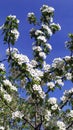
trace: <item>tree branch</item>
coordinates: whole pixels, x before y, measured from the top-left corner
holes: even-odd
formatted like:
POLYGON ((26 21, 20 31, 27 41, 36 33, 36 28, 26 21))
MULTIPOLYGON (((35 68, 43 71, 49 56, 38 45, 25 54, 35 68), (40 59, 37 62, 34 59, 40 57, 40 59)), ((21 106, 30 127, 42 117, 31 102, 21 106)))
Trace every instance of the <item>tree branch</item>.
POLYGON ((5 61, 9 59, 4 59, 0 61, 0 63, 5 61))
POLYGON ((66 130, 68 130, 73 124, 73 120, 66 128, 66 130))

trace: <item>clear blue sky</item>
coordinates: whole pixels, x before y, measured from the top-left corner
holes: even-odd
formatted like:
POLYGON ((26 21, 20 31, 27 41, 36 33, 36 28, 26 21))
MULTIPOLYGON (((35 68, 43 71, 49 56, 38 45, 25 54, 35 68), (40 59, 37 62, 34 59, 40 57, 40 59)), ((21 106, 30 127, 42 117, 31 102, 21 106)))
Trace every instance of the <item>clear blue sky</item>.
MULTIPOLYGON (((0 0, 0 25, 2 25, 4 23, 6 16, 11 15, 9 14, 16 15, 17 17, 20 21, 19 27, 20 35, 18 42, 16 43, 16 47, 19 48, 20 52, 25 54, 29 56, 31 59, 32 53, 31 49, 32 41, 29 36, 29 30, 30 30, 32 26, 27 22, 27 13, 30 12, 35 12, 36 16, 39 17, 40 15, 40 7, 44 4, 49 4, 47 5, 52 6, 56 9, 55 10, 54 22, 59 23, 61 25, 62 29, 61 31, 56 33, 57 34, 52 37, 51 38, 50 42, 52 45, 53 49, 51 53, 47 59, 47 61, 51 62, 55 57, 62 57, 69 54, 68 50, 65 49, 64 44, 64 43, 67 39, 67 35, 69 32, 73 32, 73 0, 0 0)), ((7 48, 6 44, 4 47, 3 42, 1 37, 0 39, 0 57, 4 56, 5 54, 5 48, 7 48)))

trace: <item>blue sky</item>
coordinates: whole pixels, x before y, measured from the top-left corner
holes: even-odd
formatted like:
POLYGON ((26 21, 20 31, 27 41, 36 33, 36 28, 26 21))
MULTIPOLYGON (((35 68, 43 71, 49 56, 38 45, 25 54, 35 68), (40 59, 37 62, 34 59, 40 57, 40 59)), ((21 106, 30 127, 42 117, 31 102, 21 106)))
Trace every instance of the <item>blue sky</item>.
MULTIPOLYGON (((27 22, 27 13, 30 12, 35 12, 36 15, 39 19, 40 13, 40 8, 43 4, 47 4, 55 8, 55 12, 54 21, 55 22, 60 24, 62 28, 62 30, 58 32, 53 36, 51 37, 50 44, 52 44, 53 49, 50 55, 48 56, 47 61, 48 62, 50 63, 55 57, 62 57, 68 55, 69 55, 69 51, 66 49, 65 48, 64 42, 68 39, 67 36, 67 35, 69 32, 73 32, 73 0, 0 0, 0 27, 4 22, 6 17, 11 14, 14 15, 18 16, 17 17, 20 21, 19 27, 20 35, 19 40, 17 41, 15 46, 19 49, 21 53, 23 53, 27 55, 31 58, 32 56, 32 44, 33 40, 30 39, 29 34, 29 30, 30 30, 32 26, 27 22)), ((1 32, 0 34, 0 58, 5 55, 5 50, 7 47, 7 45, 3 45, 3 41, 1 37, 1 32)))

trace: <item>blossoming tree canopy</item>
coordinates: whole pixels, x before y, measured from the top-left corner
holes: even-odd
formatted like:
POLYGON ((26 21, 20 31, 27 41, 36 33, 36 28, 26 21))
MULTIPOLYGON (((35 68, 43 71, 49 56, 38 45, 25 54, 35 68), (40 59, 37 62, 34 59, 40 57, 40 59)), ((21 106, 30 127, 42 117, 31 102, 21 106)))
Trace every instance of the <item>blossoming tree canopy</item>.
POLYGON ((54 23, 53 20, 54 13, 55 9, 54 8, 47 5, 43 5, 40 9, 41 13, 40 20, 38 20, 33 12, 29 13, 28 14, 28 20, 30 24, 33 24, 33 27, 30 31, 30 37, 34 39, 34 43, 32 43, 33 57, 32 61, 25 55, 21 53, 20 53, 18 49, 14 47, 15 43, 18 39, 19 35, 18 27, 19 21, 16 17, 17 16, 13 15, 7 16, 6 20, 2 26, 1 29, 4 37, 3 41, 7 46, 8 47, 6 51, 6 59, 1 60, 0 63, 0 129, 3 130, 35 130, 72 130, 73 128, 73 109, 72 111, 73 105, 73 88, 70 88, 70 90, 65 90, 62 97, 60 97, 60 101, 55 97, 50 97, 50 92, 54 93, 56 88, 61 90, 64 85, 64 81, 71 80, 69 81, 73 82, 73 34, 69 33, 69 41, 66 41, 65 44, 66 48, 70 50, 70 56, 66 56, 62 58, 60 57, 53 60, 52 64, 47 64, 46 61, 47 55, 52 51, 52 47, 50 43, 48 43, 49 40, 52 36, 54 34, 61 29, 60 25, 58 23, 54 23), (9 67, 6 69, 4 64, 3 61, 7 62, 9 67), (19 89, 21 89, 24 95, 20 95, 19 89), (64 106, 66 106, 66 109, 64 109, 64 106))

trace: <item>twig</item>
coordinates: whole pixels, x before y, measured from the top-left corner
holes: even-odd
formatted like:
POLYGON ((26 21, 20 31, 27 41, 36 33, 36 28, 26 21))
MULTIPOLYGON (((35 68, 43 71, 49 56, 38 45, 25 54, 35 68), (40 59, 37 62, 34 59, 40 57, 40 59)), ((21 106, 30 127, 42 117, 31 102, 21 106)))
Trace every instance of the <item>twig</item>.
POLYGON ((9 59, 2 59, 4 60, 0 60, 0 63, 5 61, 9 59))
POLYGON ((66 128, 66 130, 68 130, 73 124, 73 120, 66 128))

